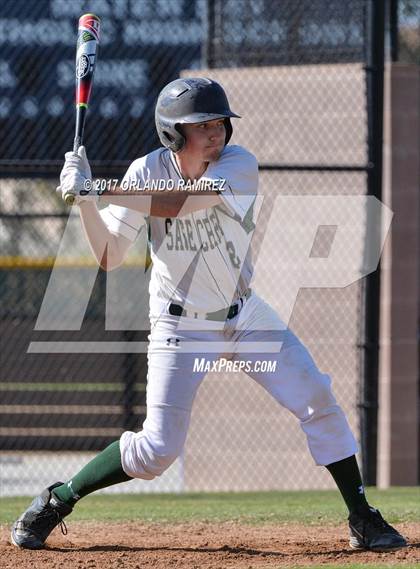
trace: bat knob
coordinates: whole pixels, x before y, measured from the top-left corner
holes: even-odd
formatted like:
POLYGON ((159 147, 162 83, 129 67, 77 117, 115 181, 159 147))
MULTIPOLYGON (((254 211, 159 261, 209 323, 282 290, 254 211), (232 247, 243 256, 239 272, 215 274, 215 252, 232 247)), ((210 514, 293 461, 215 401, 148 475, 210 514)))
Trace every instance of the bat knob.
POLYGON ((76 197, 75 195, 71 193, 67 193, 64 198, 66 205, 71 206, 75 203, 76 197))

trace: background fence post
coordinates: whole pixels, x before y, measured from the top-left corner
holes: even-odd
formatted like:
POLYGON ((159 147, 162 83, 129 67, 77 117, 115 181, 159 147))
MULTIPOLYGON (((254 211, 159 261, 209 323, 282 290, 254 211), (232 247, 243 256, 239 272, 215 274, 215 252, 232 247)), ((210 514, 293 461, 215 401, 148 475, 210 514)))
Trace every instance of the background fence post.
MULTIPOLYGON (((364 483, 368 485, 376 485, 378 396, 379 362, 379 322, 380 300, 380 267, 364 280, 365 296, 364 327, 362 338, 363 345, 361 354, 362 362, 362 375, 360 401, 360 430, 362 453, 362 467, 364 483)), ((383 85, 384 63, 384 34, 385 20, 383 3, 369 0, 367 7, 366 30, 367 35, 366 48, 366 80, 368 135, 368 150, 367 193, 380 200, 382 196, 382 155, 383 133, 383 85)))

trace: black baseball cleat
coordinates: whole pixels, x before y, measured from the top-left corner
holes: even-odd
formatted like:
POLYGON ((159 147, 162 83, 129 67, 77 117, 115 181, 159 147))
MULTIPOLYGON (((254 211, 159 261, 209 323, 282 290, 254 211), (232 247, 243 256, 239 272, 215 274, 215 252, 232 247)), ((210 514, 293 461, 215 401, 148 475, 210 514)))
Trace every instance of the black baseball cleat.
POLYGON ((360 511, 352 512, 349 517, 350 541, 349 541, 351 548, 368 550, 382 552, 391 551, 406 547, 407 543, 404 537, 394 528, 385 521, 379 511, 374 508, 370 507, 360 511))
POLYGON ((33 501, 27 509, 12 526, 11 537, 12 543, 18 547, 28 549, 39 549, 43 548, 47 538, 56 526, 60 525, 61 530, 64 535, 67 533, 67 529, 62 519, 72 512, 72 507, 58 500, 51 492, 55 488, 62 485, 62 482, 57 482, 46 489, 37 497, 33 501))

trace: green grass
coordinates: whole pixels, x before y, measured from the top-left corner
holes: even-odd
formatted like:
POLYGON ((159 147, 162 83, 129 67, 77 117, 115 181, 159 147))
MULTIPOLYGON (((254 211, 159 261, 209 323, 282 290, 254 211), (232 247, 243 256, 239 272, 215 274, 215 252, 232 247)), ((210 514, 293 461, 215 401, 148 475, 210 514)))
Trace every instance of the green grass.
MULTIPOLYGON (((146 522, 173 523, 195 521, 209 521, 214 522, 235 521, 246 524, 287 523, 300 523, 308 525, 343 523, 347 515, 344 504, 336 491, 295 491, 289 492, 209 493, 186 494, 112 495, 103 495, 93 494, 83 499, 77 506, 72 515, 72 520, 99 521, 135 520, 146 522)), ((390 523, 420 520, 420 488, 406 488, 384 490, 368 489, 369 502, 379 508, 390 523)), ((10 524, 27 506, 32 501, 29 497, 0 498, 0 524, 10 524)))
POLYGON ((356 563, 354 564, 343 564, 339 565, 335 564, 313 565, 307 566, 299 566, 298 569, 363 569, 395 569, 399 567, 403 567, 405 569, 419 569, 419 563, 401 564, 386 564, 364 563, 356 563))

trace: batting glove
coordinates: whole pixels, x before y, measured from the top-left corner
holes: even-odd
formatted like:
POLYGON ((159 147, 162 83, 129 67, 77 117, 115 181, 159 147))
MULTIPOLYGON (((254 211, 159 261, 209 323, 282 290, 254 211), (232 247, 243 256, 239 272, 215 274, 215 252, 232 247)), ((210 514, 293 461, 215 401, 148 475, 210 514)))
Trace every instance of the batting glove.
POLYGON ((65 155, 65 163, 60 175, 60 186, 55 190, 62 195, 63 201, 70 194, 75 197, 75 203, 79 204, 84 201, 92 201, 97 202, 98 198, 97 192, 92 189, 93 186, 91 169, 87 158, 85 146, 79 146, 77 154, 74 152, 67 152, 65 155))

